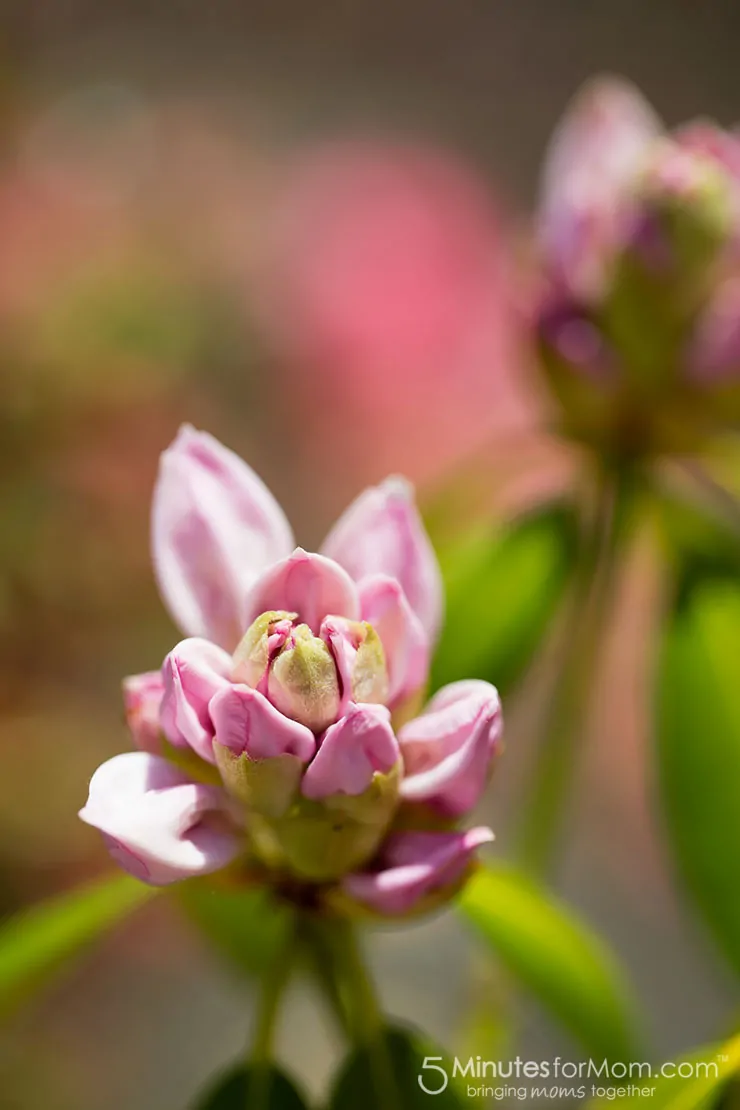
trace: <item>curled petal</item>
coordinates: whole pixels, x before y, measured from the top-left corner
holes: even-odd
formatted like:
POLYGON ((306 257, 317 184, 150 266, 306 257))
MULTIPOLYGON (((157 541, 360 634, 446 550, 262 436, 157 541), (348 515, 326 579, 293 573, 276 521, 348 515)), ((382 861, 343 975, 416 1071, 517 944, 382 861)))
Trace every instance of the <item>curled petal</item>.
POLYGON ((454 894, 456 885, 466 872, 474 852, 482 845, 493 840, 493 833, 487 827, 479 827, 463 832, 436 833, 426 832, 398 833, 387 839, 384 849, 381 869, 375 872, 350 874, 343 881, 343 887, 350 896, 380 914, 395 916, 413 911, 426 896, 435 895, 442 897, 454 894))
POLYGON ((356 619, 359 615, 359 603, 355 584, 343 568, 330 558, 298 548, 291 555, 266 571, 253 586, 247 601, 247 625, 267 610, 283 610, 297 614, 296 620, 308 625, 314 633, 318 634, 322 622, 328 614, 356 619))
POLYGON ((159 714, 164 691, 164 686, 161 671, 155 671, 129 676, 123 680, 122 687, 126 720, 136 746, 141 750, 153 753, 159 751, 161 730, 159 714))
POLYGON ((388 701, 391 708, 400 703, 426 683, 430 660, 430 642, 418 617, 412 610, 401 586, 395 579, 380 574, 367 577, 361 581, 359 589, 362 618, 373 626, 379 636, 383 646, 389 678, 388 701))
POLYGON ((351 504, 332 529, 323 546, 323 551, 342 565, 357 582, 370 575, 384 574, 398 582, 431 642, 435 639, 441 623, 443 604, 443 588, 437 560, 415 504, 411 486, 402 478, 389 478, 380 486, 367 489, 351 504))
POLYGON ((626 82, 612 78, 601 78, 589 84, 577 94, 552 136, 546 157, 542 184, 541 213, 541 235, 548 261, 573 293, 591 301, 600 291, 611 254, 623 229, 630 199, 630 185, 637 174, 651 141, 661 134, 662 127, 658 118, 636 88, 626 82))
POLYGON ((167 738, 175 747, 189 745, 203 759, 214 763, 212 744, 214 732, 208 705, 215 693, 229 685, 228 678, 231 667, 231 657, 224 651, 208 641, 196 637, 181 641, 167 656, 162 667, 164 694, 160 711, 160 723, 167 738))
POLYGON ((210 712, 216 739, 235 755, 247 754, 251 758, 257 760, 268 759, 287 754, 296 756, 303 762, 308 762, 314 754, 316 746, 315 737, 308 727, 283 715, 259 692, 244 685, 226 686, 217 692, 210 704, 210 712))
POLYGON ((116 756, 101 766, 93 775, 87 804, 80 812, 81 819, 103 832, 109 852, 119 865, 139 879, 153 885, 163 885, 182 879, 214 871, 228 864, 239 851, 239 840, 226 815, 224 794, 219 788, 191 782, 164 758, 144 752, 132 752, 116 756))
POLYGON ((398 735, 404 763, 404 779, 401 785, 401 795, 407 801, 429 803, 446 815, 460 816, 474 807, 486 786, 490 764, 502 731, 502 717, 499 697, 495 688, 486 682, 472 680, 454 683, 442 689, 432 700, 424 713, 404 726, 398 735))
POLYGON ((305 773, 302 785, 302 792, 306 798, 319 799, 340 793, 352 796, 360 795, 372 784, 374 773, 388 774, 399 760, 399 747, 390 724, 390 714, 384 706, 364 705, 352 705, 347 714, 325 732, 318 751, 305 773))
POLYGON ((190 636, 203 636, 233 651, 245 627, 242 612, 246 593, 261 571, 289 553, 293 545, 292 533, 283 512, 264 484, 242 460, 211 436, 185 425, 161 458, 152 511, 152 539, 154 567, 162 597, 177 624, 190 636))

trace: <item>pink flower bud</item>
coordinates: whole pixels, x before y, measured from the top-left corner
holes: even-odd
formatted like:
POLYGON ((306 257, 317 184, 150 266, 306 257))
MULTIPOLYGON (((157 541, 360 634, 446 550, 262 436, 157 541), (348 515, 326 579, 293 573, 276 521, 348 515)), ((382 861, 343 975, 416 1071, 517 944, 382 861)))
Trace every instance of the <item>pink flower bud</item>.
POLYGON ((500 702, 496 689, 484 681, 471 680, 453 683, 438 692, 422 715, 407 724, 400 730, 399 739, 404 765, 404 777, 401 787, 401 795, 407 802, 421 802, 431 805, 446 815, 459 816, 472 810, 486 787, 491 762, 502 734, 502 719, 500 702))
POLYGON ((164 684, 160 670, 131 676, 124 679, 122 686, 126 720, 135 744, 140 750, 155 753, 161 749, 160 707, 164 692, 164 684))
POLYGON ((399 747, 390 724, 390 714, 384 707, 372 705, 354 705, 344 717, 325 732, 318 751, 303 777, 302 792, 305 797, 317 800, 337 794, 355 796, 363 794, 370 786, 375 774, 388 774, 399 761, 399 747))
POLYGON ((588 83, 573 99, 550 141, 543 172, 540 233, 548 270, 573 296, 589 304, 601 299, 619 242, 629 224, 632 201, 631 188, 655 139, 661 135, 662 125, 638 90, 627 82, 613 78, 601 78, 588 83))
POLYGON ((229 820, 226 795, 217 787, 187 781, 188 777, 163 758, 143 752, 121 754, 104 763, 92 776, 87 804, 80 812, 81 819, 102 832, 111 855, 121 867, 143 881, 156 886, 221 869, 234 858, 239 849, 239 839, 229 820))
POLYGON ((397 582, 431 642, 437 637, 441 621, 443 606, 441 576, 436 558, 414 502, 412 487, 401 478, 389 478, 381 486, 368 489, 354 501, 335 525, 323 545, 324 552, 347 570, 353 579, 360 584, 367 576, 384 574, 397 582))
POLYGON ((351 702, 370 702, 382 704, 387 699, 388 685, 383 648, 377 633, 369 624, 340 617, 327 617, 322 622, 319 635, 314 635, 308 624, 296 622, 296 614, 283 611, 270 611, 259 616, 245 635, 234 656, 231 677, 260 691, 285 716, 299 722, 318 734, 333 724, 351 702))
POLYGON ((192 638, 179 643, 166 658, 162 669, 164 693, 160 711, 161 725, 167 739, 176 747, 190 746, 206 762, 214 762, 212 747, 214 729, 209 710, 210 699, 219 690, 228 688, 232 663, 228 653, 203 639, 192 638))
POLYGON ((170 448, 162 454, 152 510, 153 561, 160 591, 177 624, 189 635, 205 637, 232 651, 249 621, 244 618, 244 604, 249 588, 263 570, 288 554, 293 546, 291 529, 281 509, 259 478, 241 459, 207 434, 184 425, 170 448))
POLYGON ((493 840, 493 833, 485 826, 462 832, 419 832, 395 834, 389 837, 383 847, 379 870, 348 875, 342 882, 343 890, 353 899, 382 916, 397 916, 428 911, 442 904, 455 895, 466 875, 475 852, 480 846, 493 840))

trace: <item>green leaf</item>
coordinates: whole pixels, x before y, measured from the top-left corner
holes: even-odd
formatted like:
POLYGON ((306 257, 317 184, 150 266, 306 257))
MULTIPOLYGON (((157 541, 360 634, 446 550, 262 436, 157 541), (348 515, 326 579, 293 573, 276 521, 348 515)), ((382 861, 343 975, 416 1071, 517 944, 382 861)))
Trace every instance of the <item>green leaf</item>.
POLYGON ((573 512, 562 504, 551 504, 514 522, 502 535, 479 534, 466 540, 441 560, 446 591, 446 620, 432 666, 432 689, 463 678, 480 678, 493 682, 502 693, 511 688, 527 667, 546 632, 562 596, 573 558, 576 532, 573 512))
POLYGON ((284 943, 291 924, 291 912, 286 903, 279 902, 263 887, 228 890, 215 888, 209 879, 201 879, 182 884, 178 893, 187 912, 212 942, 221 955, 248 977, 258 976, 273 962, 284 943))
POLYGON ((452 1062, 437 1048, 413 1030, 393 1026, 384 1031, 376 1044, 357 1050, 347 1058, 333 1084, 326 1110, 429 1110, 430 1097, 434 1096, 434 1107, 438 1110, 461 1110, 468 1102, 451 1080, 452 1062), (421 1083, 426 1084, 427 1092, 422 1088, 421 1083))
POLYGON ((157 893, 156 889, 148 886, 124 874, 114 874, 20 911, 0 925, 0 1012, 5 1013, 13 1008, 39 987, 66 961, 157 893))
POLYGON ((247 1110, 301 1110, 306 1110, 308 1105, 293 1083, 284 1073, 273 1067, 261 1069, 258 1075, 254 1069, 239 1067, 217 1080, 214 1086, 195 1105, 194 1110, 247 1110))
POLYGON ((655 1078, 596 1081, 597 1087, 612 1088, 611 1095, 589 1099, 587 1110, 604 1110, 608 1107, 617 1109, 635 1105, 638 1101, 643 1102, 653 1110, 709 1110, 724 1105, 722 1099, 730 1079, 740 1071, 740 1037, 736 1037, 726 1043, 706 1048, 683 1058, 679 1063, 670 1063, 671 1074, 661 1074, 661 1065, 653 1068, 655 1078), (620 1096, 617 1092, 631 1083, 639 1088, 652 1087, 655 1092, 650 1096, 633 1096, 626 1092, 620 1096), (682 1064, 692 1064, 692 1073, 683 1077, 678 1074, 682 1064))
POLYGON ((740 580, 695 579, 667 621, 661 645, 657 681, 657 755, 660 792, 674 856, 681 877, 733 967, 740 973, 740 899, 737 886, 740 868, 740 580))
POLYGON ((508 970, 595 1058, 636 1059, 637 1038, 634 1006, 622 974, 606 946, 568 911, 522 873, 503 865, 481 869, 474 874, 459 899, 459 908, 492 948, 508 970))

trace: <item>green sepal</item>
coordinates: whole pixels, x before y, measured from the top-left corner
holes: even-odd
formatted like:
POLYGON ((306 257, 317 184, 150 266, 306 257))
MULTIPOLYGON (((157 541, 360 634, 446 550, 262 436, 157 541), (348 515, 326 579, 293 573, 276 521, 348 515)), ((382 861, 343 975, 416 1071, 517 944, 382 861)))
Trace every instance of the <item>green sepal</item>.
POLYGON ((298 876, 316 882, 330 881, 363 866, 374 856, 391 823, 397 804, 401 769, 398 765, 386 774, 376 772, 370 785, 360 796, 336 794, 319 801, 298 797, 286 815, 276 821, 262 824, 256 835, 257 851, 266 849, 281 853, 285 867, 298 876))
POLYGON ((231 795, 245 806, 249 812, 272 818, 281 818, 287 812, 298 790, 303 770, 303 764, 299 757, 289 754, 284 754, 267 759, 254 760, 246 752, 238 755, 220 743, 214 740, 213 749, 217 766, 224 784, 231 795))

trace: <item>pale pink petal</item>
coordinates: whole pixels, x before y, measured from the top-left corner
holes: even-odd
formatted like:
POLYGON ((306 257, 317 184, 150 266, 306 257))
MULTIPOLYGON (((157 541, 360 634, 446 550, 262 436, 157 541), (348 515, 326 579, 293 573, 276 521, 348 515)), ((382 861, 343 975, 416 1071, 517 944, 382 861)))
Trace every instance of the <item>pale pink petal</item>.
POLYGON ((502 733, 502 717, 499 697, 494 687, 478 679, 454 683, 439 691, 422 715, 405 725, 399 732, 399 741, 404 763, 404 777, 401 787, 402 797, 408 801, 429 803, 446 815, 458 816, 467 812, 475 806, 487 784, 490 765, 502 733))
POLYGON ((177 624, 189 635, 205 637, 232 651, 246 628, 243 615, 244 597, 260 572, 289 553, 294 541, 284 513, 260 479, 240 458, 209 435, 185 425, 161 458, 152 511, 152 539, 154 566, 161 594, 177 624))
POLYGON ((126 720, 136 746, 141 750, 154 753, 160 750, 161 728, 159 714, 164 691, 164 686, 161 671, 155 671, 130 676, 124 679, 122 685, 124 705, 126 720))
POLYGON ((381 486, 368 488, 351 504, 332 529, 322 548, 326 554, 344 567, 357 583, 367 576, 382 574, 396 580, 404 592, 411 608, 418 617, 430 641, 436 638, 441 623, 443 606, 443 588, 438 562, 414 501, 412 487, 402 478, 389 478, 381 486))
POLYGON ((398 745, 390 724, 390 714, 384 706, 364 705, 351 705, 345 717, 327 729, 323 736, 318 752, 305 773, 302 784, 302 793, 308 798, 319 799, 340 793, 355 796, 361 794, 371 785, 375 772, 386 774, 394 767, 399 758, 398 745))
POLYGON ((430 647, 429 640, 418 618, 411 608, 405 594, 397 580, 381 574, 364 578, 359 585, 360 602, 362 618, 373 626, 380 637, 384 650, 389 680, 389 704, 391 708, 422 687, 427 681, 430 659, 430 647))
POLYGON ((210 714, 213 724, 216 740, 237 755, 244 753, 255 760, 272 758, 285 754, 295 755, 304 762, 309 762, 316 749, 316 741, 312 732, 306 726, 284 716, 258 691, 244 685, 233 685, 225 688, 216 693, 210 704, 210 714))
POLYGON ((282 610, 297 614, 297 622, 307 624, 316 635, 326 615, 342 616, 352 619, 359 618, 359 603, 355 584, 343 568, 329 558, 297 548, 290 556, 268 569, 254 585, 247 600, 246 621, 247 626, 262 613, 271 610, 282 610))
POLYGON ((395 834, 388 839, 384 848, 381 871, 351 874, 343 880, 342 886, 352 897, 379 913, 392 916, 410 912, 424 896, 437 892, 443 893, 446 887, 452 888, 463 876, 475 851, 482 845, 493 840, 493 833, 487 827, 478 827, 465 832, 423 832, 395 834))
POLYGON ((587 84, 575 97, 552 136, 546 156, 542 185, 540 233, 547 258, 557 275, 564 280, 574 294, 590 301, 600 292, 613 249, 624 226, 630 203, 630 187, 640 170, 650 143, 662 133, 662 124, 637 89, 627 82, 613 78, 601 78, 587 84))
POLYGON ((181 642, 167 655, 162 668, 164 694, 160 711, 160 723, 167 738, 175 747, 188 745, 203 759, 214 763, 212 744, 214 732, 209 710, 210 700, 218 690, 228 687, 232 661, 228 653, 204 639, 191 638, 181 642))
POLYGON ((161 885, 214 871, 228 864, 239 852, 239 840, 226 815, 226 800, 223 791, 216 787, 190 782, 184 774, 163 758, 145 752, 132 752, 116 756, 101 766, 92 777, 88 802, 79 814, 82 820, 100 830, 113 857, 124 869, 147 883, 161 885))

